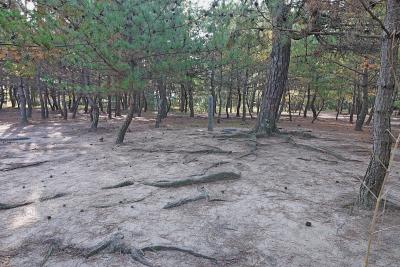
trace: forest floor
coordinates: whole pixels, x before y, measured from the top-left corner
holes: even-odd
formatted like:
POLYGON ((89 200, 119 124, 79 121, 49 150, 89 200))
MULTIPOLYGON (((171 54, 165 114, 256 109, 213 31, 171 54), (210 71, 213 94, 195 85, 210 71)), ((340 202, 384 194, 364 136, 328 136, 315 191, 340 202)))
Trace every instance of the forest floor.
MULTIPOLYGON (((122 118, 109 120, 102 116, 97 132, 88 131, 89 123, 84 115, 73 121, 63 121, 55 115, 46 122, 35 120, 26 127, 17 126, 17 111, 5 110, 0 113, 0 266, 144 266, 218 266, 361 266, 366 250, 371 212, 352 207, 368 163, 371 147, 369 129, 359 133, 342 117, 338 122, 329 114, 323 114, 322 119, 311 125, 310 119, 295 117, 293 123, 284 118, 280 124, 285 134, 267 138, 256 138, 247 133, 254 123, 253 119, 243 123, 238 119, 224 120, 211 132, 206 131, 206 118, 198 117, 194 119, 173 115, 163 121, 161 129, 154 129, 153 113, 134 120, 122 146, 115 146, 114 139, 122 118), (168 181, 190 178, 192 182, 205 177, 209 179, 206 183, 174 187, 155 187, 171 185, 168 181), (189 203, 179 202, 177 207, 165 208, 166 204, 185 198, 198 199, 189 203), (9 140, 14 137, 27 137, 27 139, 9 140), (224 179, 220 181, 211 181, 211 177, 224 179)), ((400 210, 390 207, 379 221, 379 229, 390 229, 379 233, 373 243, 371 266, 398 266, 400 259, 400 235, 396 228, 400 219, 400 210)), ((395 173, 399 165, 396 157, 395 173)))

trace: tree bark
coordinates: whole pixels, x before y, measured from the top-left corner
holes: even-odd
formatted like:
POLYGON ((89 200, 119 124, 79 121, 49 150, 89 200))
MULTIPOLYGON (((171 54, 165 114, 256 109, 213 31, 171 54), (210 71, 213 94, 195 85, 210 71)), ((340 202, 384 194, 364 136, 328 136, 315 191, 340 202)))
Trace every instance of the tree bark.
POLYGON ((390 35, 389 37, 385 32, 382 33, 380 62, 381 62, 379 74, 378 85, 374 108, 373 133, 373 153, 361 186, 358 198, 358 203, 361 207, 370 208, 374 205, 376 200, 374 196, 378 196, 383 182, 390 159, 392 140, 389 132, 391 129, 390 119, 393 107, 392 108, 395 90, 395 78, 397 66, 398 52, 398 46, 399 38, 398 33, 400 29, 400 1, 396 0, 387 0, 386 13, 384 24, 390 35))
POLYGON ((362 95, 362 105, 359 113, 357 117, 355 128, 356 131, 361 131, 367 114, 368 112, 368 63, 366 62, 364 67, 361 81, 362 95))
POLYGON ((99 108, 97 102, 97 97, 92 98, 92 96, 88 96, 87 98, 89 103, 91 107, 91 119, 92 117, 91 125, 90 129, 96 131, 94 130, 98 130, 97 129, 99 118, 99 108))
POLYGON ((28 121, 26 107, 26 102, 24 88, 24 83, 23 78, 20 78, 20 86, 19 84, 17 95, 18 95, 20 112, 21 116, 20 121, 22 125, 24 125, 28 124, 28 121))
POLYGON ((307 116, 308 109, 310 108, 311 92, 311 86, 309 82, 307 85, 307 97, 306 104, 304 110, 303 117, 306 118, 307 116))
POLYGON ((260 112, 255 130, 257 133, 264 134, 270 134, 277 131, 276 121, 280 102, 287 82, 289 65, 290 59, 291 39, 286 32, 278 30, 281 28, 291 29, 292 25, 291 18, 289 18, 290 7, 286 5, 284 1, 277 1, 271 9, 271 14, 273 14, 273 24, 277 26, 273 29, 272 49, 269 60, 269 63, 266 86, 263 93, 260 112))
POLYGON ((192 86, 191 81, 189 81, 188 92, 189 103, 190 117, 193 118, 194 118, 194 109, 193 94, 193 90, 192 86))
POLYGON ((115 111, 115 117, 120 116, 121 116, 121 102, 120 93, 117 93, 115 97, 116 98, 115 111))
POLYGON ((159 79, 157 83, 160 99, 161 106, 160 107, 160 113, 161 119, 163 119, 167 117, 167 94, 165 82, 161 79, 159 79))
POLYGON ((180 88, 180 99, 179 97, 180 101, 179 103, 180 105, 180 112, 184 112, 185 110, 185 103, 186 99, 185 94, 185 87, 183 83, 181 83, 180 88))
POLYGON ((112 97, 113 96, 109 95, 107 97, 107 107, 108 119, 112 119, 112 97))
POLYGON ((130 104, 128 113, 126 118, 124 122, 119 130, 117 135, 116 144, 122 144, 124 140, 125 135, 130 125, 134 115, 135 106, 134 101, 130 101, 130 104))

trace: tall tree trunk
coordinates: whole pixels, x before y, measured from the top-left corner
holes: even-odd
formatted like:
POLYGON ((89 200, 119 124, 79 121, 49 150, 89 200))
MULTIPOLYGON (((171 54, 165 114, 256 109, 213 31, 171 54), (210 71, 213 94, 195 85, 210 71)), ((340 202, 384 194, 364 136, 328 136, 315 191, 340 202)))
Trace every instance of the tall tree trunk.
POLYGON ((142 95, 143 99, 143 111, 146 112, 147 112, 148 106, 145 92, 143 91, 142 95))
POLYGON ((120 116, 121 116, 121 100, 120 93, 117 93, 115 97, 116 98, 115 111, 115 117, 120 116))
POLYGON ((125 135, 130 125, 134 115, 135 105, 134 101, 130 101, 129 111, 128 112, 127 116, 119 130, 117 135, 116 144, 122 144, 124 140, 125 135))
POLYGON ((272 50, 269 59, 269 63, 266 86, 263 92, 260 113, 258 117, 258 121, 255 129, 257 133, 266 134, 270 134, 276 131, 277 115, 281 99, 287 82, 290 57, 291 39, 286 32, 280 30, 281 28, 290 29, 292 28, 291 18, 289 18, 289 13, 290 7, 285 4, 285 1, 274 1, 272 5, 271 12, 274 16, 272 21, 275 26, 273 31, 272 50))
POLYGON ((311 111, 312 109, 313 116, 313 120, 315 120, 316 119, 318 115, 317 114, 317 110, 315 104, 315 103, 317 96, 317 92, 315 91, 312 98, 310 105, 311 111))
POLYGON ((194 110, 193 93, 193 88, 191 83, 193 82, 189 81, 188 92, 189 103, 190 117, 193 118, 194 118, 194 110))
POLYGON ((180 88, 180 99, 179 97, 180 103, 179 101, 180 107, 180 112, 184 112, 185 108, 185 103, 186 99, 185 94, 185 87, 183 83, 181 83, 180 88))
POLYGON ((374 110, 374 106, 373 106, 370 111, 367 121, 366 121, 365 125, 369 126, 373 118, 374 110))
POLYGON ((360 112, 357 117, 355 128, 356 131, 361 131, 367 114, 368 112, 368 62, 365 62, 362 77, 361 83, 362 93, 362 106, 360 110, 360 112))
POLYGON ((395 90, 395 80, 398 58, 398 47, 399 37, 398 33, 400 29, 400 1, 396 0, 387 0, 386 13, 384 24, 390 35, 389 37, 384 31, 382 34, 381 46, 380 67, 377 92, 375 100, 373 126, 373 153, 359 192, 358 202, 360 206, 368 208, 372 207, 375 203, 375 196, 379 195, 389 162, 390 158, 392 141, 389 131, 391 130, 390 118, 392 113, 392 107, 395 90))
POLYGON ((351 122, 352 124, 354 119, 353 119, 356 107, 356 96, 357 88, 357 84, 358 83, 354 82, 353 92, 352 101, 350 108, 350 113, 349 120, 350 124, 351 122))
POLYGON ((311 86, 309 82, 307 85, 307 91, 306 96, 307 94, 306 102, 306 106, 305 104, 303 116, 305 118, 307 117, 307 113, 310 107, 311 93, 311 86))
POLYGON ((161 119, 163 119, 167 117, 167 94, 165 81, 161 79, 159 79, 157 83, 158 87, 159 94, 161 106, 160 113, 161 119))
POLYGON ((25 96, 27 104, 27 117, 30 118, 32 117, 32 96, 31 91, 29 87, 29 86, 26 85, 24 89, 25 89, 25 96))
POLYGON ((63 111, 62 110, 63 119, 66 120, 67 120, 68 116, 68 111, 67 107, 66 98, 65 87, 62 93, 62 100, 61 98, 62 105, 62 109, 63 111))
POLYGON ((112 119, 112 96, 110 95, 108 95, 107 100, 107 107, 108 119, 112 119))
POLYGON ((217 98, 216 100, 215 85, 215 71, 214 66, 211 71, 210 82, 211 95, 213 98, 213 113, 215 114, 217 113, 216 104, 217 98))
POLYGON ((77 112, 79 107, 79 104, 82 98, 82 97, 80 94, 77 99, 74 101, 72 109, 72 119, 75 119, 76 117, 77 112))
POLYGON ((236 117, 240 117, 240 112, 241 102, 242 96, 241 98, 240 82, 240 76, 238 71, 237 74, 237 92, 238 98, 236 110, 236 117))
POLYGON ((48 90, 47 86, 45 86, 44 91, 44 102, 45 114, 45 118, 49 118, 49 114, 48 103, 49 97, 48 90))
POLYGON ((244 83, 242 99, 242 121, 245 121, 246 119, 246 106, 247 98, 248 84, 248 69, 246 69, 245 74, 244 83))
POLYGON ((288 109, 289 117, 289 121, 292 121, 292 117, 291 104, 291 97, 290 90, 288 87, 287 92, 288 90, 287 94, 288 92, 288 109))
POLYGON ((22 125, 24 125, 28 124, 28 121, 26 107, 26 101, 24 89, 24 83, 23 78, 20 78, 20 84, 18 88, 18 93, 17 93, 19 101, 20 112, 21 116, 20 121, 22 125))
POLYGON ((99 118, 99 108, 97 102, 97 97, 88 96, 87 98, 89 103, 91 107, 91 119, 92 117, 91 125, 90 129, 95 131, 96 130, 97 130, 99 118))
POLYGON ((9 96, 11 103, 12 108, 15 108, 16 104, 16 99, 14 95, 14 86, 12 85, 10 85, 9 90, 9 96))

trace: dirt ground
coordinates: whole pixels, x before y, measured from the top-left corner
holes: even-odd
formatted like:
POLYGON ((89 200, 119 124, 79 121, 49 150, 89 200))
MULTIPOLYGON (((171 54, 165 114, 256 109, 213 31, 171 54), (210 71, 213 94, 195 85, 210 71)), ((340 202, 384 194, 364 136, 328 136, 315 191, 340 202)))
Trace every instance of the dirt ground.
MULTIPOLYGON (((0 266, 144 266, 124 251, 114 251, 110 248, 94 249, 117 233, 123 236, 123 243, 133 250, 145 248, 144 257, 150 266, 362 266, 366 249, 371 212, 351 207, 368 163, 371 146, 369 130, 357 134, 343 116, 338 122, 329 114, 324 114, 320 120, 313 124, 302 118, 296 118, 291 123, 285 117, 279 127, 289 134, 267 138, 254 138, 246 134, 255 120, 242 123, 239 119, 223 120, 212 133, 207 132, 205 117, 190 119, 184 116, 172 115, 164 121, 161 129, 154 129, 153 114, 134 119, 123 145, 114 145, 115 135, 122 118, 109 120, 102 116, 97 132, 89 132, 87 118, 82 115, 75 121, 64 121, 55 115, 45 123, 37 119, 24 128, 17 125, 17 112, 5 109, 0 115, 0 266), (221 172, 232 172, 240 175, 240 179, 219 181, 173 188, 159 188, 145 183, 189 178, 221 172), (187 197, 194 197, 204 194, 207 198, 168 209, 162 209, 167 203, 187 197), (1 209, 1 204, 27 204, 16 208, 1 209), (24 140, 5 140, 5 138, 28 137, 24 140), (101 189, 125 182, 122 187, 101 189), (294 130, 311 131, 306 134, 290 132, 294 130)), ((387 209, 379 221, 380 232, 374 241, 371 266, 400 266, 400 237, 398 229, 400 210, 387 209)))

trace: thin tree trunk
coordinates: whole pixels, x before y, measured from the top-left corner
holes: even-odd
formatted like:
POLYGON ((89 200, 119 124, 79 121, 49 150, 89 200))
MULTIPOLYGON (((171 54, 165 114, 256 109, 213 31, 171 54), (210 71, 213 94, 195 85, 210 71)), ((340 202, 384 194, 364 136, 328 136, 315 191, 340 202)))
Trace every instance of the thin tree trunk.
POLYGON ((386 7, 386 14, 384 22, 385 27, 391 35, 389 36, 384 32, 382 33, 381 46, 380 67, 377 92, 375 100, 373 126, 373 153, 361 186, 358 199, 358 204, 363 207, 370 208, 375 204, 376 200, 374 196, 378 196, 381 189, 382 185, 390 159, 392 141, 390 132, 391 128, 390 118, 392 113, 392 107, 395 91, 395 77, 397 68, 398 56, 398 46, 399 38, 398 33, 400 29, 400 1, 396 0, 388 0, 386 7))
POLYGON ((107 100, 107 107, 108 119, 112 119, 112 96, 110 95, 108 95, 107 100))
POLYGON ((288 109, 289 117, 289 121, 292 121, 292 117, 291 104, 291 97, 290 90, 288 87, 288 109))
POLYGON ((362 93, 362 106, 360 112, 357 117, 355 128, 356 131, 361 131, 367 114, 368 112, 368 64, 366 61, 365 64, 363 71, 361 83, 362 93))
POLYGON ((82 97, 80 94, 77 99, 74 101, 72 109, 72 119, 75 119, 76 117, 77 112, 79 107, 79 104, 82 98, 82 97))
POLYGON ((90 129, 95 131, 96 130, 97 130, 99 118, 99 108, 97 102, 97 97, 91 98, 93 97, 89 96, 87 98, 89 103, 91 107, 91 119, 92 117, 91 125, 90 129))
POLYGON ((374 106, 373 106, 370 111, 369 116, 365 124, 365 125, 369 126, 373 118, 374 110, 374 106))
POLYGON ((115 117, 120 116, 121 116, 121 102, 120 93, 117 93, 115 97, 116 98, 115 111, 115 117))
POLYGON ((32 99, 31 90, 30 90, 29 86, 25 86, 25 96, 27 104, 27 117, 30 118, 32 117, 32 99))
POLYGON ((349 121, 351 123, 353 123, 354 119, 353 119, 356 107, 356 96, 357 86, 356 82, 354 82, 353 93, 352 99, 352 103, 350 108, 350 112, 349 121))
POLYGON ((305 118, 307 117, 307 113, 310 107, 311 93, 311 86, 309 82, 307 85, 307 97, 306 104, 304 110, 303 117, 305 118))
POLYGON ((192 86, 191 81, 189 81, 188 92, 189 103, 190 115, 191 118, 194 118, 194 109, 193 94, 193 90, 192 86))
POLYGON ((23 78, 20 78, 20 84, 18 88, 18 93, 17 93, 19 101, 20 112, 21 116, 20 121, 22 125, 24 125, 28 124, 27 112, 26 109, 26 102, 24 88, 24 83, 23 78))
POLYGON ((130 101, 129 111, 128 112, 127 116, 119 130, 117 135, 116 144, 122 144, 124 140, 125 136, 126 133, 130 125, 134 115, 135 106, 134 101, 130 101))
POLYGON ((183 83, 181 83, 180 88, 180 96, 179 100, 181 101, 179 101, 180 107, 180 112, 184 112, 185 108, 185 99, 186 101, 185 94, 185 87, 183 83))

